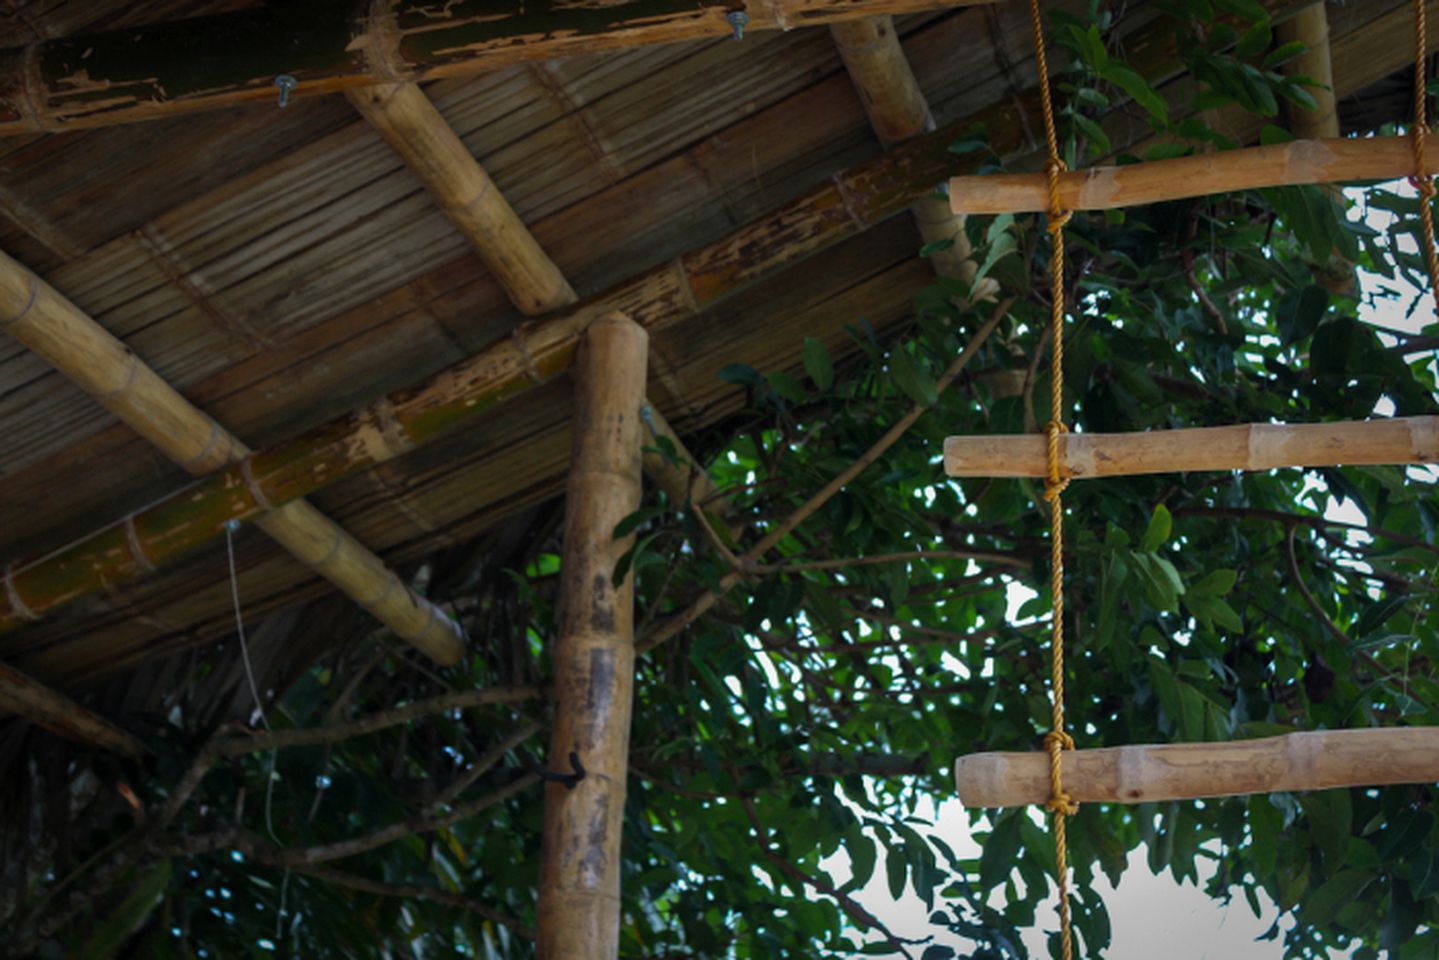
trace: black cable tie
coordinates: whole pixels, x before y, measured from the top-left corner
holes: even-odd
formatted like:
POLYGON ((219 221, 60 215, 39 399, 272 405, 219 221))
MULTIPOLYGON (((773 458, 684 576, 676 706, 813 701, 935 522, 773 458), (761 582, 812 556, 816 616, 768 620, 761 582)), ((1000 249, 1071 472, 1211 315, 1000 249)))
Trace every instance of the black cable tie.
POLYGON ((569 762, 574 772, 568 773, 562 773, 541 767, 537 767, 535 772, 544 780, 563 784, 567 789, 572 790, 581 780, 585 779, 587 772, 584 767, 577 752, 571 751, 569 755, 569 762))

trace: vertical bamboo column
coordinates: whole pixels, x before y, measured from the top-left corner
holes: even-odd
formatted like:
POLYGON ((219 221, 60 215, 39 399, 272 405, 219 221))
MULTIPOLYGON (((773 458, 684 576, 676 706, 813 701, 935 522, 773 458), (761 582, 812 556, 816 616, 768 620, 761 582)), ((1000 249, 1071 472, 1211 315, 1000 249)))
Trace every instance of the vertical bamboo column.
POLYGON ((566 494, 559 635, 554 654, 554 717, 550 754, 551 770, 570 773, 574 756, 585 774, 576 784, 548 783, 545 800, 544 847, 538 909, 538 957, 542 960, 614 960, 618 951, 621 836, 635 655, 633 628, 633 576, 617 587, 612 578, 616 562, 634 539, 615 540, 615 525, 639 507, 641 489, 642 406, 644 402, 648 334, 623 314, 607 314, 589 326, 577 361, 573 453, 566 494))

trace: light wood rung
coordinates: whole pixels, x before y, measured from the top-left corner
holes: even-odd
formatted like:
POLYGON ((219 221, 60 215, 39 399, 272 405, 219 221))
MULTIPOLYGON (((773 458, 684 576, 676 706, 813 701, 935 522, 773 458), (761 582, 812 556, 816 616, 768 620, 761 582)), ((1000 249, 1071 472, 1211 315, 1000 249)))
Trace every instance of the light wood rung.
MULTIPOLYGON (((1117 166, 1103 166, 1061 174, 1060 207, 1066 210, 1112 209, 1208 195, 1277 186, 1395 179, 1415 173, 1412 141, 1403 137, 1313 139, 1117 166)), ((996 214, 1046 211, 1049 205, 1047 175, 1042 172, 1027 174, 1000 174, 954 177, 949 182, 950 206, 954 214, 996 214)), ((1439 152, 1431 152, 1426 159, 1427 173, 1439 173, 1439 152)))
MULTIPOLYGON (((1253 740, 1218 743, 1153 744, 1066 751, 1060 763, 1065 791, 1078 803, 1138 803, 1276 792, 1439 782, 1439 726, 1304 732, 1253 740)), ((968 808, 988 808, 1047 803, 1051 789, 1047 752, 978 753, 958 758, 955 771, 960 800, 968 808)))
MULTIPOLYGON (((1113 434, 1068 433, 1060 437, 1061 472, 1074 479, 1174 472, 1209 471, 1255 471, 1286 467, 1432 463, 1439 459, 1439 416, 1414 417, 1314 424, 1253 424, 1113 434)), ((1047 438, 1041 434, 954 436, 945 439, 944 470, 951 477, 1045 477, 1047 473, 1047 438)))

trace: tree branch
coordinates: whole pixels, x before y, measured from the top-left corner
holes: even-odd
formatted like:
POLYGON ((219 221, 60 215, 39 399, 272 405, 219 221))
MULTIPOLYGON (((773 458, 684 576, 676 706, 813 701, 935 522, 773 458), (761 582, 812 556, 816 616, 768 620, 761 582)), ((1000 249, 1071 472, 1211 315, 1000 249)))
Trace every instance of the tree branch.
POLYGON ((512 917, 474 899, 455 893, 417 884, 385 883, 328 867, 312 865, 292 865, 294 871, 330 883, 373 894, 410 899, 422 899, 457 907, 507 927, 520 936, 533 940, 536 932, 512 917))

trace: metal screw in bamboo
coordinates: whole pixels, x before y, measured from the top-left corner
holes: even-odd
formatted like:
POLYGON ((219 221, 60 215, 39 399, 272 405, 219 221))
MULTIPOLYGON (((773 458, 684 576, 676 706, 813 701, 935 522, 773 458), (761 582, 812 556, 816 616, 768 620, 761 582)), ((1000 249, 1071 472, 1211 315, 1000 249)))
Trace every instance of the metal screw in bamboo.
MULTIPOLYGON (((1112 209, 1266 187, 1392 179, 1411 175, 1415 169, 1413 146, 1408 137, 1375 137, 1360 139, 1329 139, 1305 140, 1119 166, 1098 167, 1061 174, 1059 186, 1060 204, 1071 210, 1112 209)), ((954 177, 950 181, 950 207, 954 213, 973 214, 1041 212, 1050 204, 1048 182, 1045 173, 954 177)), ((1439 172, 1439 160, 1429 158, 1424 169, 1428 174, 1439 172)))
MULTIPOLYGON (((198 410, 125 345, 48 284, 8 256, 0 252, 0 327, 54 366, 187 471, 200 476, 248 456, 250 450, 209 416, 198 410)), ((255 517, 257 525, 308 566, 358 602, 401 637, 443 665, 455 663, 463 656, 464 642, 457 623, 412 590, 374 554, 304 500, 297 499, 255 517)), ((122 549, 130 563, 142 570, 155 566, 132 520, 124 529, 122 549)), ((13 615, 22 621, 39 614, 25 604, 12 568, 5 575, 5 594, 13 615)), ((254 478, 242 468, 238 482, 252 488, 254 478)), ((262 492, 257 494, 258 506, 269 508, 262 492)))
MULTIPOLYGON (((1310 424, 1252 424, 1119 434, 1065 434, 1058 439, 1061 470, 1073 479, 1159 473, 1224 470, 1257 471, 1289 467, 1439 463, 1439 416, 1422 416, 1365 421, 1310 424)), ((1037 435, 950 436, 944 443, 945 474, 960 477, 1045 477, 1048 471, 1046 437, 1037 435)))
MULTIPOLYGON (((1301 732, 1247 741, 1126 746, 1066 751, 1061 760, 1066 789, 1077 802, 1141 803, 1273 792, 1439 782, 1439 726, 1301 732)), ((1042 804, 1050 797, 1049 758, 1044 752, 976 753, 958 758, 954 769, 961 801, 968 807, 981 808, 1042 804)))
POLYGON ((617 586, 612 579, 616 563, 634 538, 615 539, 615 526, 640 506, 641 446, 644 440, 640 412, 644 399, 648 337, 643 328, 618 314, 601 318, 588 328, 577 362, 573 461, 568 480, 561 574, 561 610, 554 659, 553 699, 555 714, 550 747, 551 767, 568 772, 572 753, 580 759, 585 775, 574 785, 546 784, 544 846, 539 898, 537 952, 541 960, 612 960, 618 953, 621 827, 623 815, 634 665, 633 576, 617 586))

